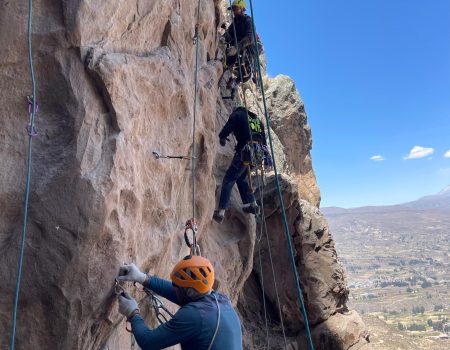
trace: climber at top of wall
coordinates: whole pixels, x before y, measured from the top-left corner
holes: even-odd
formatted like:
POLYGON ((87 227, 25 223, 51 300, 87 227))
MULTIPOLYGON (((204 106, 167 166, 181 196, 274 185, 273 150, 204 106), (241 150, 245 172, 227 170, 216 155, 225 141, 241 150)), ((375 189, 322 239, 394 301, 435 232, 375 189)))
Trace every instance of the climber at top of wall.
POLYGON ((241 82, 245 82, 251 77, 254 70, 254 61, 255 53, 253 35, 253 29, 252 18, 245 13, 246 9, 246 4, 245 0, 233 0, 232 7, 234 20, 221 38, 221 42, 228 46, 225 51, 226 55, 226 68, 230 69, 232 75, 227 83, 227 89, 232 89, 232 96, 236 85, 241 82), (237 65, 238 61, 238 56, 239 54, 241 65, 240 70, 237 65), (242 72, 242 77, 240 76, 242 72))
POLYGON ((248 205, 243 207, 244 213, 258 214, 259 208, 256 202, 254 194, 248 183, 247 178, 251 164, 246 161, 250 158, 249 153, 259 153, 257 149, 261 149, 264 153, 266 163, 271 163, 270 157, 266 147, 266 140, 264 126, 257 115, 242 106, 238 106, 232 113, 227 122, 219 134, 220 145, 225 147, 227 138, 232 133, 236 136, 237 142, 233 159, 223 179, 218 210, 214 210, 213 219, 219 223, 223 221, 226 209, 228 209, 231 193, 236 182, 243 204, 248 205))
POLYGON ((146 326, 141 316, 137 302, 127 294, 119 295, 119 312, 126 316, 132 327, 132 332, 138 344, 142 350, 160 349, 179 344, 183 350, 223 350, 242 350, 242 338, 240 321, 228 297, 212 290, 214 279, 214 271, 210 261, 202 257, 189 255, 175 265, 171 273, 171 282, 142 272, 133 264, 125 265, 120 268, 118 280, 123 281, 137 282, 181 307, 172 319, 155 329, 151 329, 146 326))

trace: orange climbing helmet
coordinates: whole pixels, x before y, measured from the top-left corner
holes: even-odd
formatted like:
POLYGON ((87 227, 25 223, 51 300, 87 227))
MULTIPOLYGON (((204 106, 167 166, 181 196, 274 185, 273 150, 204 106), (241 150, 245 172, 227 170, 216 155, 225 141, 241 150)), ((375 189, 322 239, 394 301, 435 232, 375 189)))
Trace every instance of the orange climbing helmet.
POLYGON ((214 270, 211 262, 207 259, 200 256, 193 256, 189 255, 175 265, 170 275, 173 284, 179 287, 189 288, 193 288, 199 293, 204 294, 209 292, 212 288, 214 281, 214 270))

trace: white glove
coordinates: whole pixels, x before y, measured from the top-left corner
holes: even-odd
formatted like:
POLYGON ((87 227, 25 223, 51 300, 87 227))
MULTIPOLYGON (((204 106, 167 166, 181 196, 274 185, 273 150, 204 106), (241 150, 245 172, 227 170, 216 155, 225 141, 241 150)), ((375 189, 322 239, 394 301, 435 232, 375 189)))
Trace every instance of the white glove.
POLYGON ((132 264, 125 265, 121 267, 120 266, 119 274, 117 278, 117 280, 122 281, 137 282, 143 284, 147 279, 147 275, 139 270, 139 269, 135 264, 131 263, 132 264))
POLYGON ((135 311, 139 312, 139 308, 137 303, 135 299, 132 298, 129 294, 125 293, 119 295, 119 312, 123 315, 127 317, 127 318, 131 316, 134 312, 135 311))

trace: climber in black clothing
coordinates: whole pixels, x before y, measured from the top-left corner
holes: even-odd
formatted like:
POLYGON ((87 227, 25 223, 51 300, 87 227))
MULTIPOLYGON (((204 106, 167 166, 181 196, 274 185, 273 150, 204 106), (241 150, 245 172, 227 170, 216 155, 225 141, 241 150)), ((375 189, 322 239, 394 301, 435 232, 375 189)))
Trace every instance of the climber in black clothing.
POLYGON ((227 89, 231 89, 231 97, 234 97, 236 85, 242 82, 246 82, 252 75, 255 55, 255 50, 252 18, 245 14, 246 8, 246 4, 245 0, 234 0, 232 4, 233 15, 234 19, 232 23, 221 38, 222 43, 228 46, 226 50, 226 67, 233 73, 227 83, 227 89), (238 57, 240 56, 241 67, 238 66, 238 57))
POLYGON ((227 51, 227 65, 232 65, 236 63, 237 59, 237 54, 242 52, 246 49, 250 50, 251 53, 254 57, 254 47, 252 18, 245 14, 246 8, 246 4, 244 0, 233 0, 232 6, 234 17, 234 23, 232 23, 224 34, 223 39, 226 43, 231 45, 227 51), (235 36, 234 29, 236 28, 237 47, 235 47, 235 36))
POLYGON ((231 193, 236 182, 243 204, 249 204, 242 209, 247 213, 257 214, 259 209, 254 196, 247 181, 247 170, 249 165, 243 163, 242 155, 244 148, 253 141, 252 146, 261 145, 261 147, 266 148, 266 142, 264 126, 258 116, 244 107, 241 106, 236 108, 230 116, 227 122, 219 134, 220 144, 225 147, 227 138, 232 132, 237 140, 237 144, 235 148, 235 154, 231 163, 224 177, 221 190, 218 210, 214 211, 213 219, 221 224, 225 215, 225 210, 228 209, 231 193))

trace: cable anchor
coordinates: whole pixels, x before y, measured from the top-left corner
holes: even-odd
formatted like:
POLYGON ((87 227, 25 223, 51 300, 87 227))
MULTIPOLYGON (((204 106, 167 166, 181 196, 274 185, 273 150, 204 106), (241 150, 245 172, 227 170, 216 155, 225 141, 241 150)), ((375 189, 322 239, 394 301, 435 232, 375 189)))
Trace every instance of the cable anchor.
POLYGON ((168 156, 160 155, 158 152, 154 151, 152 153, 157 160, 162 159, 176 159, 185 160, 189 160, 189 161, 196 158, 197 157, 187 156, 168 156))

